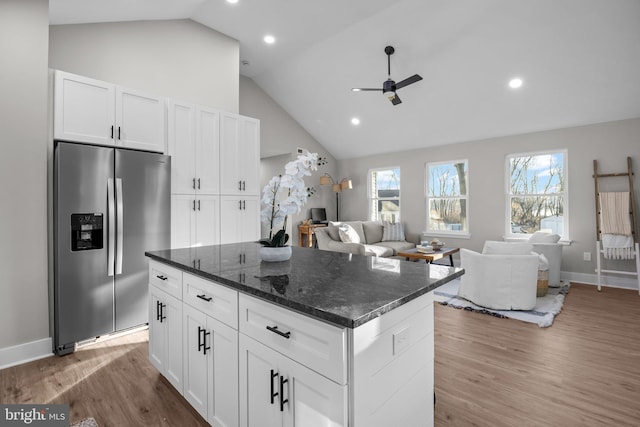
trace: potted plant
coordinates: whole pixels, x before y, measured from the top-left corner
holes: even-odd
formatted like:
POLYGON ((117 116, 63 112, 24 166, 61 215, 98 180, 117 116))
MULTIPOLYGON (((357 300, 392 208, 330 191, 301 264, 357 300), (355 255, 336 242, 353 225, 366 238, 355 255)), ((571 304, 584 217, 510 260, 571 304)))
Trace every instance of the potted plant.
POLYGON ((261 217, 262 222, 269 225, 269 238, 262 238, 259 242, 262 246, 259 251, 263 261, 284 261, 291 257, 291 247, 286 245, 290 236, 286 232, 288 215, 299 213, 309 197, 315 190, 311 187, 306 187, 304 183, 304 177, 309 176, 316 170, 318 166, 326 163, 326 159, 321 157, 316 153, 311 153, 306 150, 294 160, 286 164, 284 174, 274 176, 263 189, 261 217))

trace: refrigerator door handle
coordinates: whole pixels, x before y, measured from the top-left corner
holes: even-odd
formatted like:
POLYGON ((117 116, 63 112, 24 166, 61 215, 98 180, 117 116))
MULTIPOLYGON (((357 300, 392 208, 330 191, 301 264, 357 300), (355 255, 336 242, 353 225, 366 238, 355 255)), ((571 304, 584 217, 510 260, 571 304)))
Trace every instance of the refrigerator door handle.
POLYGON ((112 178, 107 178, 108 218, 108 263, 107 270, 108 276, 114 276, 115 252, 115 221, 114 188, 114 183, 112 178))
POLYGON ((117 222, 116 231, 117 229, 116 244, 116 274, 122 274, 123 254, 123 213, 124 209, 122 191, 123 187, 121 178, 116 178, 116 194, 117 216, 116 220, 117 222))

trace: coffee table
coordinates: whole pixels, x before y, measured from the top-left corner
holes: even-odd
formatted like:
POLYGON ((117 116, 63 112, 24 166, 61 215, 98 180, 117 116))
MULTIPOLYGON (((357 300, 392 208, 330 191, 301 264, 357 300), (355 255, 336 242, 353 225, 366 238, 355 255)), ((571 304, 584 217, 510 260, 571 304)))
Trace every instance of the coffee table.
POLYGON ((454 264, 452 255, 459 252, 460 248, 443 248, 439 250, 432 253, 424 253, 420 252, 416 249, 411 249, 403 251, 397 253, 397 256, 404 257, 408 260, 425 260, 426 263, 431 263, 434 261, 436 261, 448 256, 450 261, 450 264, 453 268, 454 264))

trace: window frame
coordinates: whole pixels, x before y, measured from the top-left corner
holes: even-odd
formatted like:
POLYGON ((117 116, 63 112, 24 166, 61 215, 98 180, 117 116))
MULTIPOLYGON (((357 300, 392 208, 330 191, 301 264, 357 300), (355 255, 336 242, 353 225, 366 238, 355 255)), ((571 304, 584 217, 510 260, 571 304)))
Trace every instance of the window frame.
POLYGON ((430 236, 448 236, 454 238, 471 238, 471 221, 469 196, 471 184, 470 175, 469 159, 450 160, 429 162, 425 163, 424 195, 425 195, 425 231, 423 234, 430 236), (448 197, 452 199, 464 199, 466 202, 466 209, 467 229, 458 231, 436 230, 430 229, 430 202, 432 198, 430 195, 430 167, 440 165, 454 165, 459 163, 464 163, 466 167, 466 195, 462 196, 448 197))
POLYGON ((504 208, 504 224, 505 238, 509 240, 528 240, 531 234, 519 233, 513 233, 511 225, 511 189, 511 179, 510 162, 512 158, 523 157, 562 154, 562 164, 564 179, 562 193, 544 194, 536 194, 547 196, 561 196, 563 200, 563 232, 560 239, 560 243, 567 244, 571 242, 570 238, 569 207, 568 158, 568 149, 552 149, 536 151, 513 153, 505 155, 504 201, 505 199, 504 208))
POLYGON ((376 206, 378 201, 383 200, 389 200, 393 201, 397 200, 400 208, 400 218, 396 220, 401 223, 402 219, 402 175, 400 166, 392 166, 386 167, 372 168, 368 170, 367 175, 367 190, 368 212, 368 216, 369 220, 374 221, 384 221, 380 218, 379 220, 377 217, 378 212, 376 208, 376 219, 372 219, 373 207, 374 199, 376 202, 376 206), (398 198, 384 198, 374 197, 373 193, 372 184, 372 173, 377 172, 395 170, 393 169, 397 169, 399 173, 400 179, 399 178, 400 183, 398 191, 398 198))

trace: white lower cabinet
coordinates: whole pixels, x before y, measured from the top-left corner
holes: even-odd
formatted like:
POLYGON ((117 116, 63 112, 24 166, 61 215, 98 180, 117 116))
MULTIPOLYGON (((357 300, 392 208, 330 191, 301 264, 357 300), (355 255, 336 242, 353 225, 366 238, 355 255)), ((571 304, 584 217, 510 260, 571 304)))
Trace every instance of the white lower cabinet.
POLYGON ((149 327, 149 358, 153 366, 161 372, 181 394, 183 390, 182 329, 182 302, 174 297, 154 286, 150 286, 149 327))
POLYGON ((336 383, 245 335, 240 334, 240 426, 245 427, 281 427, 285 426, 310 427, 330 427, 347 426, 347 386, 336 383))
POLYGON ((184 389, 183 394, 186 400, 213 426, 229 427, 238 425, 238 332, 230 327, 185 303, 183 307, 184 349, 183 357, 184 389))

